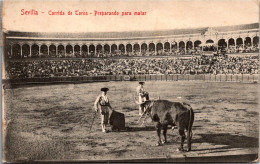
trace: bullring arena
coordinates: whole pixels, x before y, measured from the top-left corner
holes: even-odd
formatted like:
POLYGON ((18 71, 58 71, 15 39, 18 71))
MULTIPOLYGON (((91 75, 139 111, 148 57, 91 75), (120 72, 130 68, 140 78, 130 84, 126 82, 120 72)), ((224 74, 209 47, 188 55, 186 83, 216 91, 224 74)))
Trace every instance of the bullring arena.
POLYGON ((212 27, 158 31, 95 33, 39 33, 8 31, 4 33, 3 73, 5 134, 4 138, 5 160, 10 161, 70 161, 112 161, 149 162, 190 162, 199 161, 203 162, 222 161, 228 162, 241 161, 253 161, 258 159, 259 139, 258 83, 259 79, 259 24, 254 24, 220 27, 212 27), (162 99, 179 102, 185 102, 191 105, 195 113, 195 120, 193 126, 192 150, 188 152, 180 152, 176 150, 180 142, 177 130, 167 132, 169 143, 162 146, 156 146, 157 138, 155 128, 151 118, 147 118, 143 126, 138 123, 138 106, 134 100, 135 90, 138 85, 138 81, 145 81, 145 89, 149 92, 151 100, 162 99), (90 130, 94 114, 93 104, 102 87, 106 87, 110 89, 108 93, 112 106, 115 110, 125 114, 126 124, 127 129, 119 132, 101 133, 100 118, 95 116, 93 126, 90 130))

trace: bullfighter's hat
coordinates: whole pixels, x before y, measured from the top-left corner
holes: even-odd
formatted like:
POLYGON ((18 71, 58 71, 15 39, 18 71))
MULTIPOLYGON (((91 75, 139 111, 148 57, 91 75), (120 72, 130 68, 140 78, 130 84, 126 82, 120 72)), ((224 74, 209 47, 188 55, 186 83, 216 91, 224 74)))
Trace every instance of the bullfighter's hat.
POLYGON ((139 84, 143 85, 145 82, 141 82, 143 81, 139 82, 139 84))
POLYGON ((110 89, 107 88, 101 88, 101 91, 106 92, 110 89))

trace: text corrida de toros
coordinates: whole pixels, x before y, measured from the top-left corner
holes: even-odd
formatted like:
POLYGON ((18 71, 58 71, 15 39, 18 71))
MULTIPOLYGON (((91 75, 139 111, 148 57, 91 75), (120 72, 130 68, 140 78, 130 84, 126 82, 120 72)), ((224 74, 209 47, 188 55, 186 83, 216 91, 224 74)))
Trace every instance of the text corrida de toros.
MULTIPOLYGON (((94 10, 93 15, 96 16, 112 15, 119 15, 119 12, 115 11, 111 12, 99 12, 94 10)), ((75 15, 92 15, 92 12, 89 12, 76 10, 74 12, 75 15)), ((55 12, 49 11, 48 14, 51 15, 64 15, 66 14, 62 11, 55 12)))

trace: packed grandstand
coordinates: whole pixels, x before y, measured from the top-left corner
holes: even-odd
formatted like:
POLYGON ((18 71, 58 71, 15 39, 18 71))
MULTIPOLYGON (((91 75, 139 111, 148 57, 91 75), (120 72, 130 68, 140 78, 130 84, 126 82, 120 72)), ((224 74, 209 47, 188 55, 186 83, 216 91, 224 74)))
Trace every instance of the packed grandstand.
POLYGON ((214 56, 202 56, 185 59, 179 58, 148 58, 126 59, 91 59, 73 60, 69 59, 63 60, 53 60, 17 61, 10 62, 7 69, 9 78, 21 78, 44 77, 73 76, 88 76, 111 75, 122 75, 145 74, 215 74, 258 74, 259 59, 258 56, 243 56, 229 57, 226 55, 216 55, 214 56))
MULTIPOLYGON (((259 37, 258 24, 249 25, 235 26, 231 28, 210 28, 185 30, 181 32, 177 30, 168 31, 168 36, 164 36, 167 32, 163 31, 160 33, 142 33, 143 36, 137 37, 138 33, 119 33, 124 36, 121 36, 105 33, 98 38, 88 39, 84 38, 80 35, 72 37, 63 34, 59 39, 60 35, 24 33, 14 32, 9 32, 5 34, 5 54, 4 58, 6 79, 43 78, 43 77, 94 76, 117 75, 158 74, 254 74, 258 74, 259 58, 259 37), (122 38, 129 41, 122 43, 122 38), (114 40, 115 36, 119 37, 114 40)), ((91 33, 85 36, 99 37, 91 33)))

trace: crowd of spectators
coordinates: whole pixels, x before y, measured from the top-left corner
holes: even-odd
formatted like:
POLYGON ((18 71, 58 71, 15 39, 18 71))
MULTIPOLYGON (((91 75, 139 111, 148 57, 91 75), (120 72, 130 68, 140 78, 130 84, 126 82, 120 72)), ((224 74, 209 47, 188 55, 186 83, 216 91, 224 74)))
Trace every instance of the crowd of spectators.
POLYGON ((259 48, 258 45, 251 45, 253 46, 249 45, 243 45, 245 46, 241 45, 233 46, 235 45, 231 46, 228 46, 228 48, 226 48, 226 52, 231 54, 232 53, 246 53, 255 52, 259 52, 259 48))
POLYGON ((24 60, 14 61, 10 60, 7 64, 6 70, 8 78, 22 78, 45 77, 87 76, 110 75, 121 75, 144 74, 258 74, 259 56, 255 56, 251 55, 247 56, 217 55, 203 55, 201 56, 197 56, 186 58, 173 57, 161 58, 146 57, 138 58, 106 58, 100 59, 96 58, 90 59, 77 59, 43 60, 45 59, 37 60, 24 60))

